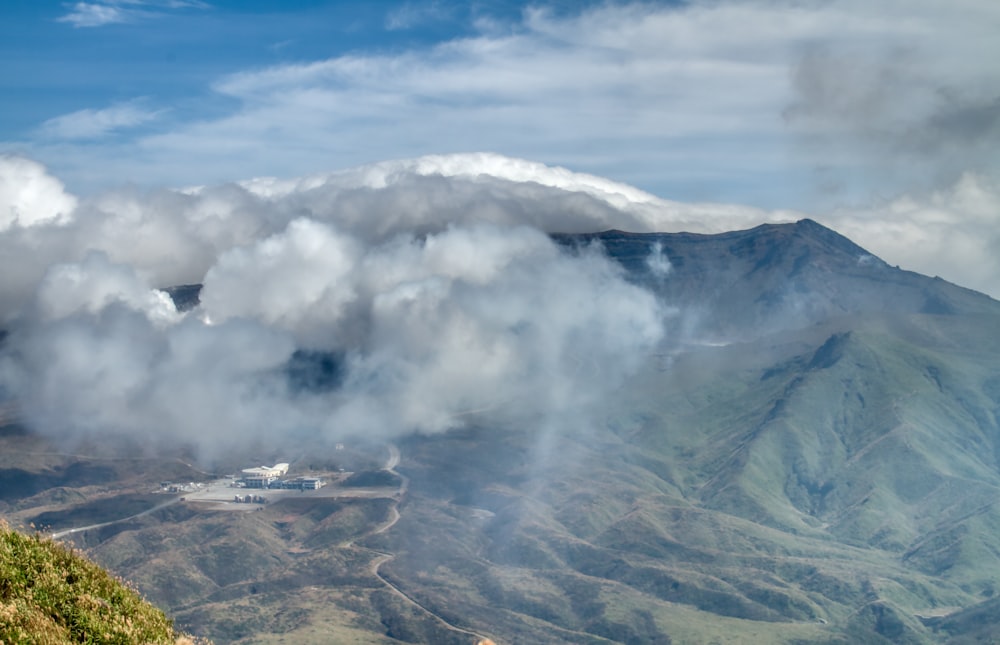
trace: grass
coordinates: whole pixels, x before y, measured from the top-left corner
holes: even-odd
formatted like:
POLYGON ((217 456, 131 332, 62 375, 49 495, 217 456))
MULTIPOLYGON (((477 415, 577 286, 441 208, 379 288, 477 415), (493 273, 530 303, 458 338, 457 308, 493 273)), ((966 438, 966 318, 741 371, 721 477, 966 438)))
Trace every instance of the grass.
POLYGON ((29 536, 12 529, 0 519, 0 643, 52 644, 74 643, 124 645, 139 643, 160 644, 191 643, 190 639, 176 632, 163 612, 146 602, 137 592, 122 581, 67 547, 37 534, 29 536))

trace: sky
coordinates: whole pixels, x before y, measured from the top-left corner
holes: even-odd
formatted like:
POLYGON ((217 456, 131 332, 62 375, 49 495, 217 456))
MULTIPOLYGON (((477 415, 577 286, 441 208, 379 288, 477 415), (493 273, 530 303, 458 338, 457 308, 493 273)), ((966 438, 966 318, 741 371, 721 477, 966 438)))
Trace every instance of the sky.
MULTIPOLYGON (((96 0, 88 2, 8 0, 0 11, 0 152, 39 162, 75 196, 89 196, 124 186, 182 188, 269 177, 287 179, 430 155, 491 153, 606 178, 673 202, 741 205, 772 213, 747 217, 749 226, 793 211, 830 225, 892 263, 1000 296, 1000 229, 996 217, 1000 160, 1000 6, 992 0, 831 0, 549 1, 333 0, 96 0)), ((705 218, 698 230, 719 230, 718 222, 705 218)))
POLYGON ((568 256, 546 234, 605 230, 718 232, 810 217, 844 234, 885 261, 1000 297, 1000 4, 993 0, 693 0, 686 2, 556 2, 96 0, 88 2, 6 1, 0 23, 0 327, 9 333, 0 352, 0 397, 14 397, 32 425, 58 437, 88 438, 94 433, 144 434, 194 444, 206 455, 224 453, 235 437, 285 436, 308 428, 326 437, 447 431, 474 416, 493 423, 584 423, 663 340, 670 306, 628 282, 597 248, 568 256), (289 390, 285 370, 297 348, 341 356, 346 376, 336 392, 315 396, 289 390), (201 307, 179 313, 160 287, 204 283, 201 307))
POLYGON ((63 2, 14 0, 5 2, 0 32, 1 149, 43 162, 74 191, 87 193, 129 182, 147 186, 181 186, 246 179, 263 175, 289 177, 394 159, 460 152, 492 152, 611 178, 672 200, 738 203, 813 212, 952 186, 966 172, 998 173, 999 53, 1000 10, 991 0, 831 1, 567 2, 397 0, 355 1, 106 0, 63 2))

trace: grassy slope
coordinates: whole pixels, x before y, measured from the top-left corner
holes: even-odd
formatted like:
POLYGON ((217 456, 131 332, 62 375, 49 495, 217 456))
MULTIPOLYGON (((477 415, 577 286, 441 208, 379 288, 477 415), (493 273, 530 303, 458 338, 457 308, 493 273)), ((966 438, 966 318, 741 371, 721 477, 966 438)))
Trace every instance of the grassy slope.
POLYGON ((38 536, 27 536, 12 530, 0 520, 0 643, 91 643, 95 644, 174 643, 180 638, 163 612, 144 601, 139 594, 98 566, 62 545, 38 536))

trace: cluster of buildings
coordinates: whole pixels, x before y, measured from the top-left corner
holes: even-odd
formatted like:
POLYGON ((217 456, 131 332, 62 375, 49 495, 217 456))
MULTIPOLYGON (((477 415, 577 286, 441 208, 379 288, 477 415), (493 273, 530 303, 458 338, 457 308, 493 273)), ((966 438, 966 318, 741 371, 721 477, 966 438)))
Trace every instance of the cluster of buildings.
POLYGON ((324 486, 325 482, 321 478, 309 477, 299 477, 291 479, 281 479, 287 472, 289 467, 288 463, 279 463, 271 467, 265 466, 243 469, 240 484, 244 487, 258 489, 281 489, 316 490, 324 486))

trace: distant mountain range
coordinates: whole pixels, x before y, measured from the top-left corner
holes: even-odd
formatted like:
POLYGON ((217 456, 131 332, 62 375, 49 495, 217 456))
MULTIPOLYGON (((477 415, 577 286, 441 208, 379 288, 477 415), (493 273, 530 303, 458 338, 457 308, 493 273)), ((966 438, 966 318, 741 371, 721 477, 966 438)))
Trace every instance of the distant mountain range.
MULTIPOLYGON (((947 282, 894 268, 830 229, 807 220, 717 235, 604 233, 553 236, 571 254, 599 243, 633 282, 656 292, 668 309, 668 340, 598 417, 576 430, 471 425, 457 432, 401 439, 399 471, 409 482, 399 505, 384 499, 276 504, 258 513, 198 513, 183 504, 77 539, 113 571, 137 581, 145 593, 175 614, 181 627, 223 642, 327 642, 331 634, 361 642, 469 642, 472 634, 489 635, 496 643, 977 643, 1000 639, 1000 302, 947 282), (375 531, 395 512, 391 530, 375 531)), ((45 461, 16 470, 22 498, 5 496, 2 501, 27 520, 43 505, 49 522, 80 507, 65 463, 45 461), (47 476, 65 491, 57 497, 30 484, 47 476)), ((194 306, 198 287, 170 290, 179 305, 194 306)), ((312 360, 321 366, 331 357, 299 354, 295 370, 312 360)), ((13 465, 5 464, 0 481, 14 481, 13 465)), ((23 434, 7 433, 4 440, 27 442, 23 434)))

